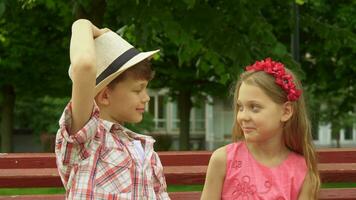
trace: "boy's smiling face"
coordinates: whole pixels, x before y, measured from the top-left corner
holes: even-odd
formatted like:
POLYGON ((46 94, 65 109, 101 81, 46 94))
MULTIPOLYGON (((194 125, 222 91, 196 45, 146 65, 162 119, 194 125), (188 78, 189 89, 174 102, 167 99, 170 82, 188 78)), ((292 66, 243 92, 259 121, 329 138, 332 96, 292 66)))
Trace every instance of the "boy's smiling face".
POLYGON ((147 89, 148 81, 136 79, 131 76, 127 76, 125 79, 119 82, 112 88, 106 87, 100 92, 96 98, 96 100, 100 108, 100 116, 102 119, 123 124, 126 122, 131 123, 137 123, 142 120, 146 105, 150 98, 147 93, 147 89))

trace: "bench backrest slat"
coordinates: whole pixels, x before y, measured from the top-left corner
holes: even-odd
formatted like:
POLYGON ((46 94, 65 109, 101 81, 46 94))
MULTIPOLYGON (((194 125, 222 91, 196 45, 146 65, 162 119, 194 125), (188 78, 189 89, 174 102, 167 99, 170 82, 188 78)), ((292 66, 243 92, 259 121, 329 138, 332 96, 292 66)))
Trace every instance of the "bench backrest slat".
MULTIPOLYGON (((0 187, 7 187, 11 188, 16 187, 61 187, 62 183, 56 168, 40 168, 36 169, 4 169, 0 170, 0 187)), ((164 173, 166 178, 167 184, 203 184, 206 176, 207 166, 168 166, 164 167, 164 173)), ((319 171, 321 176, 322 182, 356 182, 356 164, 350 163, 341 163, 335 164, 325 163, 323 164, 319 164, 319 171)))
MULTIPOLYGON (((55 157, 54 153, 9 153, 11 154, 2 153, 0 156, 0 169, 27 168, 51 168, 56 167, 55 157)), ((208 151, 169 151, 167 152, 158 152, 163 166, 187 166, 204 165, 208 165, 210 157, 212 152, 208 151)), ((318 149, 318 155, 319 163, 356 163, 356 148, 339 149, 333 148, 326 149, 318 149)))
POLYGON ((319 149, 317 150, 319 163, 356 163, 356 148, 327 148, 323 149, 319 149))

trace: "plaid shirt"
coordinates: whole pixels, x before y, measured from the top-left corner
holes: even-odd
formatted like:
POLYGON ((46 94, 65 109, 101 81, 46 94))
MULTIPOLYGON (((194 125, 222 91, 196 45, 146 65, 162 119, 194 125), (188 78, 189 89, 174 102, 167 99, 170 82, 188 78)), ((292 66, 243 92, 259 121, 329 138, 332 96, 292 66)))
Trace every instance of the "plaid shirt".
POLYGON ((163 172, 163 167, 157 154, 153 149, 154 140, 148 136, 140 135, 126 129, 120 125, 105 121, 99 118, 99 108, 95 105, 90 119, 86 125, 80 130, 76 134, 70 135, 67 130, 70 130, 72 114, 71 109, 71 103, 69 103, 65 109, 59 122, 60 126, 56 138, 56 148, 55 150, 58 170, 67 193, 66 194, 67 199, 114 200, 154 200, 152 199, 166 200, 170 199, 166 191, 166 184, 163 172), (143 161, 136 152, 131 139, 140 140, 143 145, 145 156, 143 161))

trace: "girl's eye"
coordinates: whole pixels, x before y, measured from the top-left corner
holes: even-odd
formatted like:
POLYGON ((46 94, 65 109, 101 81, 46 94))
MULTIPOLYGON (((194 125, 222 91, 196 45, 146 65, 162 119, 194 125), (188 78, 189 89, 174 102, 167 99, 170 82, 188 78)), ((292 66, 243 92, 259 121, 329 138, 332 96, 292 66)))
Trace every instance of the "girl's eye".
POLYGON ((241 112, 242 110, 243 112, 243 107, 241 105, 237 105, 237 110, 241 112))
POLYGON ((251 105, 251 110, 254 112, 258 112, 260 108, 260 107, 255 105, 251 105))

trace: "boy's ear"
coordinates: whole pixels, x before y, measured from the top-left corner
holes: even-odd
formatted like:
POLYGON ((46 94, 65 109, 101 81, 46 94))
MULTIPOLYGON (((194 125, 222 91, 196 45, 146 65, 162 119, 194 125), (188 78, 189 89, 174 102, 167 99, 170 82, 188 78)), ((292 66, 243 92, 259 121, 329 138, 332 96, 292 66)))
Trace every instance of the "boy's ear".
POLYGON ((293 106, 291 102, 288 101, 282 105, 282 114, 281 121, 284 122, 288 121, 292 116, 294 111, 293 108, 293 106))
POLYGON ((109 92, 110 92, 108 87, 107 86, 105 87, 99 92, 95 98, 97 104, 99 105, 103 105, 105 106, 109 105, 110 101, 109 100, 109 92))

